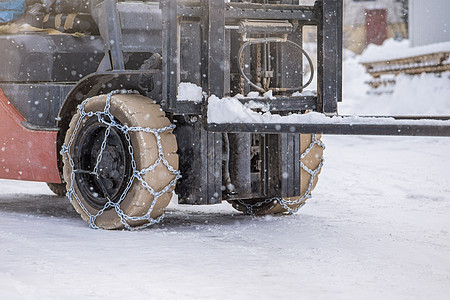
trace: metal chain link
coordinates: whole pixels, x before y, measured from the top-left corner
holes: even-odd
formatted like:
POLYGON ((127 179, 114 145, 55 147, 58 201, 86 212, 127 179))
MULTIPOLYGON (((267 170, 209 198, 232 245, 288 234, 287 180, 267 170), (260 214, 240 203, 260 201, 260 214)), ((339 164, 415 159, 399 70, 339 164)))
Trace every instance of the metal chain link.
POLYGON ((117 90, 109 93, 108 92, 104 111, 86 112, 85 107, 91 98, 84 100, 78 107, 80 115, 76 125, 67 145, 63 145, 60 153, 67 156, 72 171, 70 175, 71 179, 71 185, 66 194, 70 202, 76 201, 83 211, 88 216, 90 227, 96 229, 100 228, 95 224, 97 218, 107 210, 113 208, 119 217, 121 222, 126 229, 131 230, 143 229, 159 222, 164 219, 164 214, 155 219, 150 216, 160 196, 167 192, 175 186, 176 182, 181 176, 180 171, 172 167, 167 160, 164 155, 160 134, 174 129, 176 125, 172 124, 164 128, 130 127, 117 123, 110 111, 112 96, 118 94, 139 94, 135 91, 125 90, 117 90), (121 131, 124 135, 128 145, 128 149, 131 159, 132 175, 118 201, 114 202, 105 194, 107 202, 97 213, 91 214, 82 202, 74 190, 75 174, 80 172, 92 174, 98 177, 98 167, 102 159, 102 156, 107 144, 107 140, 113 127, 121 131), (96 164, 93 170, 80 170, 76 169, 74 161, 70 154, 70 150, 74 142, 75 137, 80 128, 83 119, 92 117, 97 116, 99 122, 105 124, 107 127, 101 147, 97 157, 96 164), (152 165, 138 171, 134 155, 133 146, 131 142, 130 132, 145 132, 153 134, 157 142, 158 158, 152 165), (130 216, 125 213, 120 206, 128 193, 135 179, 154 197, 150 207, 144 216, 130 216), (159 191, 155 191, 143 178, 145 174, 155 169, 159 164, 163 164, 175 177, 169 184, 159 191), (133 228, 128 221, 146 221, 147 223, 133 228))
POLYGON ((300 165, 303 170, 307 172, 311 176, 309 181, 308 186, 304 194, 299 198, 295 200, 288 200, 278 197, 269 198, 263 201, 258 202, 253 204, 250 204, 243 200, 237 200, 238 203, 246 208, 246 213, 250 215, 255 215, 253 209, 260 207, 266 204, 272 203, 274 204, 279 203, 289 214, 293 214, 297 212, 306 202, 311 196, 311 191, 316 177, 322 168, 324 163, 324 159, 322 155, 320 162, 316 169, 312 170, 305 165, 301 161, 313 148, 316 145, 324 149, 325 151, 325 146, 323 142, 317 139, 316 134, 312 134, 312 139, 310 144, 306 150, 300 155, 300 165), (296 205, 299 204, 295 209, 291 207, 296 205))
POLYGON ((256 46, 257 46, 256 52, 257 52, 256 56, 257 56, 256 60, 257 68, 256 66, 257 72, 257 78, 256 85, 263 87, 262 86, 261 82, 262 74, 262 63, 261 59, 262 57, 261 48, 261 44, 257 44, 256 46))

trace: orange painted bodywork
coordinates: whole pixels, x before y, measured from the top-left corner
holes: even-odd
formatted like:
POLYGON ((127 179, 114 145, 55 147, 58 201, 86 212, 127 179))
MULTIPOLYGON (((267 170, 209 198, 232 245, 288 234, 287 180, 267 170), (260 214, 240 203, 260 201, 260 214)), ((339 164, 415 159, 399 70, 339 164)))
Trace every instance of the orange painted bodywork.
POLYGON ((56 183, 60 183, 61 179, 57 164, 57 148, 56 144, 57 138, 57 131, 43 131, 31 130, 23 126, 22 122, 26 121, 24 117, 17 111, 7 98, 0 88, 0 178, 9 179, 38 181, 56 183))

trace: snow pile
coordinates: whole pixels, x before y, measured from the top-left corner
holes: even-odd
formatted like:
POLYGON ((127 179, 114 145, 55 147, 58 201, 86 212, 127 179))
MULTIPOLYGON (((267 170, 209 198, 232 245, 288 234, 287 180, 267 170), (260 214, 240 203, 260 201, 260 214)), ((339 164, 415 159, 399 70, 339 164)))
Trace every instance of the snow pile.
POLYGON ((369 62, 399 59, 403 58, 423 55, 433 53, 446 52, 450 52, 450 41, 448 42, 439 43, 417 47, 411 48, 409 40, 397 41, 393 39, 388 39, 380 46, 374 44, 370 44, 364 52, 361 58, 361 62, 369 62))
POLYGON ((268 112, 268 107, 260 103, 252 101, 247 105, 242 104, 238 99, 231 97, 221 99, 214 95, 208 98, 208 122, 213 123, 288 123, 292 124, 297 123, 319 122, 326 121, 328 118, 318 113, 311 113, 306 115, 294 114, 286 116, 282 116, 268 112), (254 107, 262 110, 262 112, 253 111, 254 107))
POLYGON ((195 103, 199 103, 202 101, 204 93, 203 94, 202 88, 192 83, 181 82, 178 87, 177 100, 180 101, 191 101, 195 103))
MULTIPOLYGON (((363 98, 365 97, 369 90, 369 86, 365 83, 372 78, 366 71, 365 67, 361 63, 361 56, 357 55, 349 50, 344 50, 343 73, 343 86, 343 102, 352 101, 363 98)), ((339 106, 342 104, 340 102, 339 106)))
MULTIPOLYGON (((242 104, 237 98, 226 98, 220 99, 213 95, 208 100, 208 123, 256 123, 277 124, 281 123, 294 124, 309 124, 313 123, 328 124, 411 124, 410 120, 396 120, 393 118, 364 118, 354 115, 349 117, 335 116, 330 118, 320 113, 312 112, 305 114, 291 114, 287 116, 282 116, 268 112, 256 112, 246 105, 242 104)), ((430 120, 419 120, 415 124, 441 125, 450 123, 450 121, 430 120)), ((252 108, 255 107, 253 103, 252 108)))
POLYGON ((361 57, 360 62, 370 62, 382 60, 398 58, 410 48, 410 44, 409 40, 397 41, 393 39, 388 39, 381 45, 370 44, 362 54, 361 57))
POLYGON ((243 123, 258 122, 262 122, 262 115, 257 113, 253 111, 249 108, 241 104, 239 100, 235 98, 223 98, 221 99, 214 95, 208 99, 208 123, 228 123, 232 122, 243 123))

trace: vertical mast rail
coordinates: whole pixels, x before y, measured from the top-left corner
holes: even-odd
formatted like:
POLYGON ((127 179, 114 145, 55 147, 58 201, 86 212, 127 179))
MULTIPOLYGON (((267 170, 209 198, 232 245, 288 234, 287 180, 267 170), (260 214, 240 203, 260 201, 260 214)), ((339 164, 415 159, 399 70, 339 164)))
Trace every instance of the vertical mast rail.
POLYGON ((339 0, 323 0, 320 2, 316 2, 316 9, 319 15, 318 17, 319 21, 317 30, 318 44, 318 111, 331 115, 337 114, 337 102, 340 102, 342 97, 342 34, 343 2, 339 0))
POLYGON ((180 78, 180 69, 179 65, 180 57, 178 31, 177 4, 177 0, 162 0, 160 5, 162 10, 162 16, 163 54, 163 72, 162 103, 163 108, 170 110, 176 109, 177 89, 180 78))
POLYGON ((125 66, 122 49, 123 44, 121 24, 120 21, 120 17, 117 9, 117 5, 115 0, 106 0, 104 8, 105 12, 105 16, 108 16, 107 20, 108 32, 108 37, 107 44, 109 47, 111 59, 113 70, 125 70, 125 66))
POLYGON ((225 48, 226 44, 225 33, 225 17, 224 13, 225 7, 225 1, 208 0, 209 3, 208 8, 208 25, 209 31, 208 42, 209 46, 208 53, 209 64, 208 77, 209 95, 213 94, 221 98, 224 96, 225 90, 225 61, 230 59, 225 57, 225 48))

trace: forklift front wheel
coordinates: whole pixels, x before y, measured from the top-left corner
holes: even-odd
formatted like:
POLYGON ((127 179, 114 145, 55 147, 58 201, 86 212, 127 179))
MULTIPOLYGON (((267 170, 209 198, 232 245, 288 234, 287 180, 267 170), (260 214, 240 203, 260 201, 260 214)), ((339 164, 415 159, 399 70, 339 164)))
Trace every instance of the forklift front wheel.
POLYGON ((95 228, 112 229, 137 227, 157 221, 170 201, 177 177, 178 161, 176 137, 172 132, 171 123, 159 106, 150 99, 136 94, 117 94, 95 96, 82 105, 72 119, 65 137, 63 160, 64 164, 63 173, 71 203, 84 220, 95 228))

